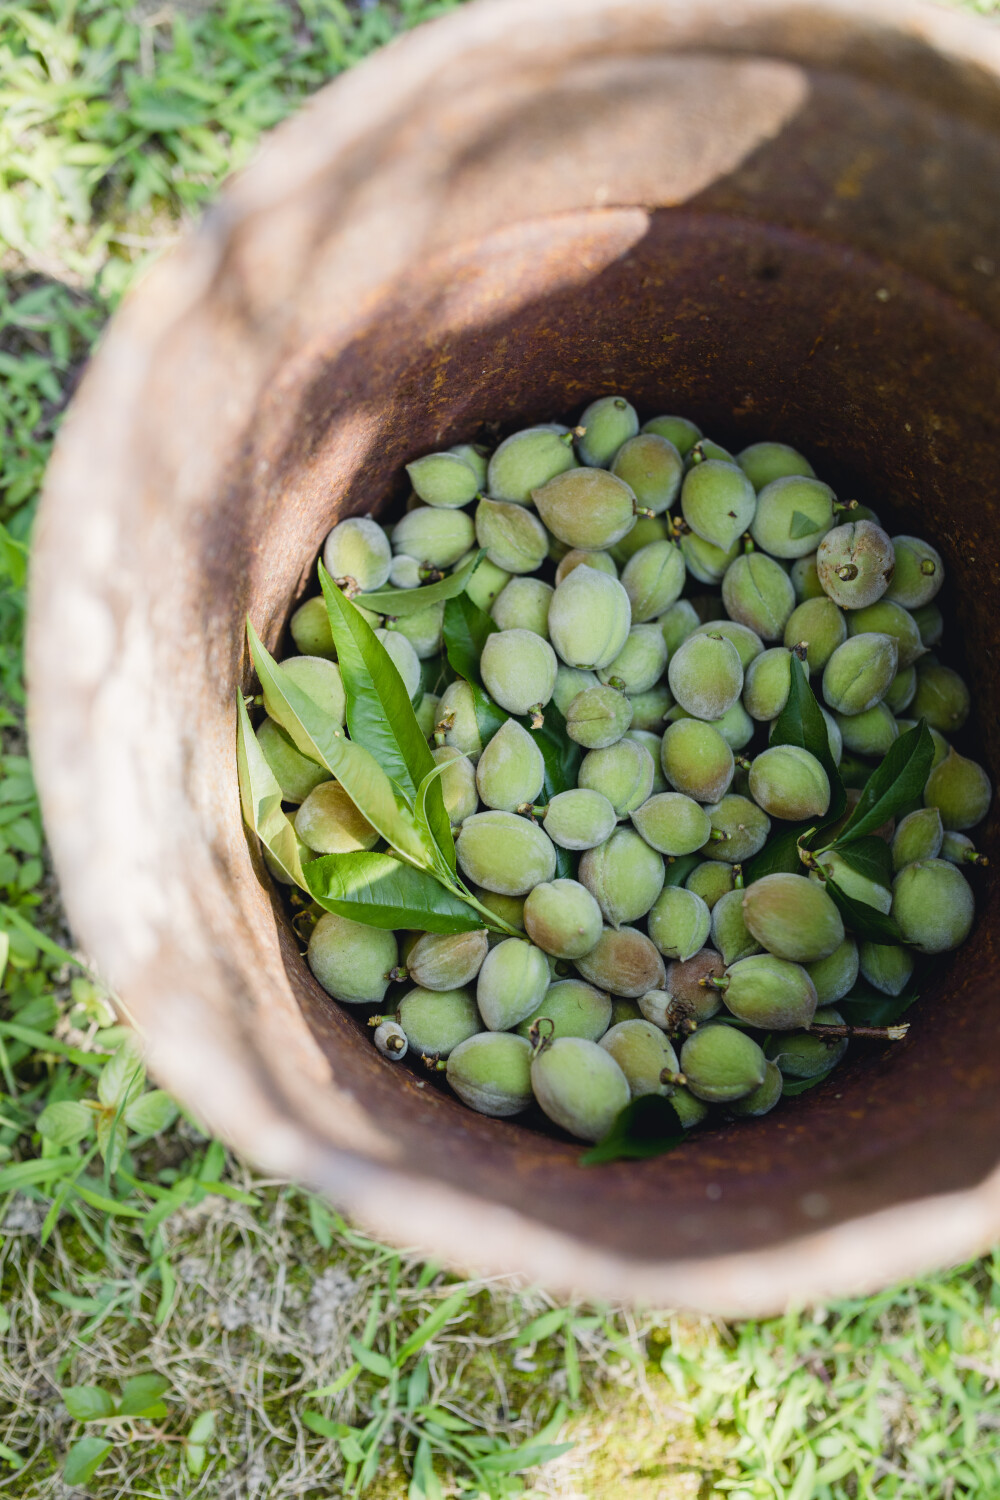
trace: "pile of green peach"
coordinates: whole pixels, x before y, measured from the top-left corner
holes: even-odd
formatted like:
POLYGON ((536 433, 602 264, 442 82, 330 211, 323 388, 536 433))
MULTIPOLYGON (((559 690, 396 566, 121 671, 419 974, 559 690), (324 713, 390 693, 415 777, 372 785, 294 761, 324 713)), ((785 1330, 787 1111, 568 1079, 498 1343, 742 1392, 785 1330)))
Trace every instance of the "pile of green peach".
POLYGON ((367 1008, 380 1054, 430 1063, 468 1107, 498 1117, 537 1109, 574 1138, 602 1141, 636 1098, 664 1097, 685 1129, 710 1115, 757 1116, 827 1075, 856 1034, 879 1039, 913 999, 914 955, 951 951, 967 939, 974 919, 970 869, 985 862, 968 836, 991 804, 987 772, 952 744, 971 711, 967 683, 941 659, 943 558, 926 539, 888 534, 871 508, 838 498, 797 450, 761 441, 732 456, 680 416, 641 420, 623 397, 594 400, 573 429, 553 422, 516 431, 492 450, 465 443, 406 465, 413 494, 394 525, 352 515, 328 534, 319 571, 322 590, 291 616, 296 654, 276 662, 249 628, 264 714, 255 731, 240 699, 239 767, 244 814, 275 877, 294 888, 295 923, 316 979, 338 1002, 367 1008))

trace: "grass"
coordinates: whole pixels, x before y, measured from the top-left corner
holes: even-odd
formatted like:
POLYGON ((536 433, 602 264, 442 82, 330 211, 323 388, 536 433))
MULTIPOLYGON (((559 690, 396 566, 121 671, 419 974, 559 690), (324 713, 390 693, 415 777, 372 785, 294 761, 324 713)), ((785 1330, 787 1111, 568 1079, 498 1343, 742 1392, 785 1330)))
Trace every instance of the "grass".
POLYGON ((0 8, 0 953, 4 971, 0 1012, 0 1340, 0 1493, 42 1500, 83 1479, 94 1496, 335 1497, 350 1494, 423 1500, 457 1494, 677 1500, 722 1495, 746 1500, 855 1500, 1000 1496, 1000 1258, 995 1257, 865 1300, 732 1327, 662 1313, 563 1305, 512 1282, 455 1281, 419 1259, 370 1242, 309 1193, 258 1178, 148 1083, 102 986, 71 950, 51 880, 22 732, 24 581, 34 507, 52 439, 85 358, 126 286, 251 154, 258 137, 324 81, 404 28, 452 6, 418 0, 349 8, 338 0, 175 1, 11 0, 0 8))

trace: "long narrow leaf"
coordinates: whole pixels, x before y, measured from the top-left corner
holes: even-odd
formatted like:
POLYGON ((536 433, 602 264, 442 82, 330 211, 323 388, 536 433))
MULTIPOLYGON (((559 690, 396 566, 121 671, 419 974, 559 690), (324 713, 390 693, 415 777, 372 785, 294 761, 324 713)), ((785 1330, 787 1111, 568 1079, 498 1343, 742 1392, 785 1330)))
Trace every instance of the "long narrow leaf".
POLYGON ((371 926, 387 930, 418 929, 426 932, 449 933, 474 930, 484 925, 471 907, 450 892, 431 874, 417 870, 385 854, 358 851, 324 856, 306 865, 308 888, 318 904, 327 910, 371 926))
POLYGON ((261 750, 251 725, 242 694, 237 691, 237 764, 242 811, 245 823, 258 837, 287 878, 302 889, 307 889, 303 873, 298 841, 291 821, 283 810, 281 788, 261 750))
POLYGON ((435 604, 454 598, 463 593, 472 574, 486 552, 480 550, 456 571, 437 582, 412 589, 381 589, 359 595, 359 601, 366 609, 389 617, 400 618, 416 613, 435 604))
POLYGON ((414 812, 418 826, 425 828, 428 834, 440 850, 447 868, 453 875, 457 869, 457 863, 454 837, 451 831, 450 820, 445 814, 449 832, 446 839, 443 832, 431 825, 434 814, 431 798, 432 790, 436 785, 440 791, 440 779, 450 763, 446 761, 433 766, 418 786, 414 812))
POLYGON ((854 810, 833 846, 838 849, 873 832, 904 808, 921 799, 934 755, 934 744, 926 723, 922 721, 899 737, 891 747, 880 766, 871 775, 854 810))
POLYGON ((809 683, 806 666, 793 655, 790 664, 790 682, 788 699, 784 708, 774 723, 769 742, 772 747, 784 744, 796 745, 808 751, 818 760, 825 770, 830 784, 831 796, 827 819, 831 821, 841 816, 846 804, 846 793, 830 749, 827 727, 820 707, 809 683))

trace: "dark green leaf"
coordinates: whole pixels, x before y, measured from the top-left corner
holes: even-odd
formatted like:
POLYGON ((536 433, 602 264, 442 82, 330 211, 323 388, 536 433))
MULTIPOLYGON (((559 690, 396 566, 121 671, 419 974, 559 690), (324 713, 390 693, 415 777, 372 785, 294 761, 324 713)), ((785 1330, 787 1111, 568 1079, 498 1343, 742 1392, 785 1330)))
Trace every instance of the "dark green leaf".
POLYGON ((568 736, 565 719, 554 702, 550 701, 543 711, 544 723, 540 729, 533 729, 529 717, 520 721, 532 736, 542 754, 544 765, 543 793, 547 801, 562 792, 576 787, 579 768, 583 754, 583 748, 568 736))
POLYGON ((693 853, 666 860, 665 885, 674 886, 681 886, 694 867, 702 862, 700 855, 693 853))
POLYGON ((418 929, 425 932, 452 933, 477 929, 484 925, 469 905, 446 890, 431 874, 413 868, 386 854, 359 851, 324 856, 309 863, 305 871, 309 889, 320 907, 356 921, 382 929, 418 929))
POLYGON ((898 1021, 919 997, 919 990, 914 977, 898 996, 890 996, 876 990, 861 980, 857 982, 849 996, 837 1002, 836 1007, 849 1025, 889 1026, 898 1021))
POLYGON ((806 1079, 783 1079, 782 1088, 782 1097, 794 1097, 803 1093, 825 1081, 833 1070, 832 1068, 814 1077, 806 1079))
POLYGON ((893 919, 876 908, 849 895, 832 879, 828 878, 824 887, 840 911, 846 927, 860 940, 884 944, 898 943, 900 939, 898 927, 893 919))
MULTIPOLYGON (((420 864, 430 865, 435 856, 397 789, 370 752, 360 744, 348 739, 343 730, 304 693, 272 658, 258 638, 252 624, 248 621, 248 636, 252 659, 262 684, 266 688, 274 717, 279 721, 302 752, 331 772, 357 807, 391 846, 420 864)), ((425 743, 430 769, 435 764, 425 743)))
POLYGON ((774 723, 769 742, 771 747, 783 744, 796 745, 810 752, 822 765, 828 776, 831 792, 831 799, 827 815, 829 821, 839 818, 843 812, 846 802, 844 787, 830 750, 827 727, 820 707, 810 686, 806 666, 793 655, 790 664, 790 680, 789 695, 785 707, 774 723))
POLYGON ((467 594, 463 593, 445 603, 443 635, 447 657, 456 673, 470 683, 482 686, 479 664, 485 642, 499 627, 467 594))
POLYGON ((364 608, 389 617, 399 618, 413 614, 432 605, 452 599, 463 593, 470 577, 485 553, 480 550, 456 571, 437 582, 413 589, 381 589, 360 595, 358 601, 364 608))
POLYGON ((921 799, 934 755, 933 741, 925 722, 921 721, 897 739, 880 765, 869 778, 858 803, 833 846, 841 853, 844 845, 872 833, 889 819, 908 806, 921 799))
POLYGON ((790 519, 789 534, 790 539, 799 540, 811 535, 821 529, 812 518, 800 511, 794 510, 790 519))
POLYGON ((616 1160, 642 1160, 662 1155, 674 1149, 684 1141, 686 1135, 675 1110, 667 1097, 651 1094, 634 1099, 618 1114, 607 1135, 580 1158, 580 1165, 589 1166, 616 1160))
POLYGON ((554 878, 576 880, 579 864, 579 854, 565 849, 560 846, 555 846, 556 862, 556 870, 554 878))
POLYGON ((65 1483, 72 1486, 86 1485, 94 1475, 113 1444, 108 1440, 92 1436, 83 1438, 73 1444, 68 1453, 63 1467, 63 1478, 65 1483))
POLYGON ((469 684, 472 691, 479 735, 483 746, 489 741, 510 715, 496 705, 483 688, 474 683, 469 684))
POLYGON ((865 836, 854 841, 841 848, 839 843, 834 846, 843 861, 867 879, 886 888, 891 888, 893 877, 892 855, 888 844, 881 838, 874 836, 865 836))
POLYGON ((810 829, 806 823, 784 825, 779 832, 771 837, 760 852, 744 865, 744 881, 746 885, 773 873, 803 873, 803 866, 799 856, 798 840, 810 829))
POLYGON ((237 691, 237 767, 242 811, 245 823, 258 837, 290 881, 305 890, 299 845, 291 820, 283 810, 281 789, 262 752, 252 729, 242 694, 237 691))
POLYGON ((102 1387, 95 1385, 84 1385, 60 1389, 60 1395, 70 1416, 76 1420, 85 1422, 108 1417, 115 1411, 115 1401, 111 1394, 102 1387))

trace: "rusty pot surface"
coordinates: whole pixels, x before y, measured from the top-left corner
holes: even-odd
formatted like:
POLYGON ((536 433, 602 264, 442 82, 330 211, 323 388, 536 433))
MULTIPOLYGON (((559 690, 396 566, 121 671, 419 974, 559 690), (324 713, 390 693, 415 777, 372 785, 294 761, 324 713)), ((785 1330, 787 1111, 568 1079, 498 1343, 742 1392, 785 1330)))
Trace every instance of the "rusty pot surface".
MULTIPOLYGON (((777 436, 802 448, 842 493, 873 502, 891 527, 931 537, 949 566, 948 604, 990 736, 979 751, 997 779, 1000 388, 1000 34, 991 24, 886 1, 491 0, 420 30, 326 89, 279 132, 201 225, 129 297, 88 373, 58 444, 36 533, 30 634, 31 734, 48 829, 71 923, 149 1038, 157 1077, 251 1159, 320 1186, 376 1233, 468 1268, 519 1271, 554 1288, 738 1313, 772 1312, 791 1300, 867 1288, 977 1251, 1000 1233, 1000 891, 980 881, 974 938, 929 985, 905 1044, 859 1053, 829 1081, 771 1116, 706 1131, 664 1159, 581 1171, 575 1145, 484 1117, 381 1060, 352 1016, 318 990, 240 818, 234 751, 234 694, 247 677, 245 611, 274 646, 333 522, 394 500, 404 459, 502 424, 573 413, 598 393, 624 391, 648 414, 678 409, 728 445, 777 436)), ((996 854, 996 814, 981 842, 996 854)))

